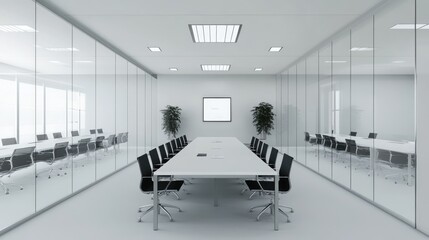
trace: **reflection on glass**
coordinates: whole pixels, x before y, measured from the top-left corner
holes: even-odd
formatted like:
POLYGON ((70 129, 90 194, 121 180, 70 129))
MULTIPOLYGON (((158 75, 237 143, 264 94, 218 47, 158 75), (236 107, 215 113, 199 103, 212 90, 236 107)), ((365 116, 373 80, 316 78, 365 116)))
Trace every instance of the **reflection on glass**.
POLYGON ((128 143, 128 163, 132 163, 132 162, 136 161, 138 152, 137 151, 137 129, 138 125, 137 118, 137 113, 138 109, 137 108, 138 104, 137 99, 138 94, 137 81, 137 67, 128 62, 128 95, 127 93, 128 101, 127 107, 128 115, 128 135, 124 137, 128 143))
POLYGON ((97 60, 96 65, 96 129, 102 129, 102 133, 97 132, 97 146, 96 159, 97 163, 96 174, 96 178, 99 179, 113 172, 115 169, 116 160, 115 159, 116 155, 115 142, 116 135, 115 128, 115 84, 115 54, 110 50, 101 44, 97 43, 96 46, 96 56, 97 60))
POLYGON ((36 39, 37 45, 42 46, 37 52, 36 58, 37 80, 36 78, 37 85, 41 87, 41 91, 35 92, 43 96, 36 96, 36 106, 43 105, 42 109, 36 108, 37 119, 44 119, 45 122, 36 124, 36 134, 46 134, 48 140, 40 141, 36 142, 36 149, 37 153, 35 156, 37 177, 36 208, 39 210, 55 202, 68 195, 72 192, 72 182, 71 178, 72 166, 70 161, 71 157, 68 153, 69 139, 63 139, 62 141, 52 142, 52 134, 55 132, 61 132, 68 136, 68 127, 67 120, 70 97, 68 96, 71 90, 72 80, 72 50, 72 32, 71 25, 41 6, 37 6, 36 26, 38 31, 36 35, 36 39), (67 49, 63 51, 57 51, 56 48, 67 49))
POLYGON ((297 147, 296 149, 297 143, 297 87, 296 89, 297 83, 297 67, 295 66, 289 70, 288 83, 288 106, 287 104, 288 120, 288 154, 296 159, 297 155, 297 147))
POLYGON ((331 96, 331 124, 333 132, 332 144, 331 148, 333 152, 333 161, 332 176, 335 181, 347 187, 350 187, 350 166, 351 156, 345 139, 349 139, 350 129, 350 77, 350 32, 346 32, 344 35, 333 41, 332 50, 332 89, 330 94, 331 96))
POLYGON ((356 132, 356 137, 352 138, 350 145, 351 153, 351 189, 364 196, 369 199, 373 200, 373 180, 371 155, 371 151, 373 144, 372 140, 362 138, 368 137, 369 133, 374 132, 373 123, 373 107, 374 101, 373 88, 373 52, 374 48, 373 43, 373 19, 371 18, 362 24, 356 27, 351 30, 351 78, 351 101, 350 106, 351 112, 350 127, 351 131, 356 132))
POLYGON ((127 74, 128 68, 126 60, 119 56, 116 56, 116 82, 115 86, 116 96, 116 128, 115 126, 116 134, 115 140, 116 154, 116 170, 126 165, 128 160, 127 153, 128 155, 128 142, 126 136, 128 134, 127 107, 127 91, 128 81, 127 74))
POLYGON ((297 148, 296 152, 297 154, 296 158, 300 163, 306 164, 306 156, 305 133, 306 129, 305 122, 305 107, 306 103, 305 100, 306 70, 306 62, 302 60, 297 66, 296 95, 296 124, 297 122, 296 131, 296 142, 297 148))
POLYGON ((284 153, 288 153, 288 148, 289 144, 288 140, 289 140, 288 118, 288 72, 284 72, 286 73, 281 74, 282 98, 281 97, 282 105, 281 103, 282 109, 282 117, 283 121, 282 126, 282 148, 278 150, 284 153))
POLYGON ((330 44, 319 51, 319 131, 323 138, 323 141, 319 158, 319 172, 327 177, 331 178, 333 157, 332 142, 330 136, 332 133, 332 105, 333 101, 332 88, 332 67, 331 44, 330 44))
POLYGON ((414 1, 406 0, 396 2, 386 9, 376 14, 374 18, 375 29, 374 58, 374 130, 378 134, 375 143, 375 156, 374 195, 374 201, 380 204, 402 216, 410 222, 414 222, 415 218, 415 152, 414 131, 415 115, 414 108, 415 104, 414 99, 415 78, 414 73, 414 45, 415 35, 414 31, 394 30, 389 28, 399 22, 414 23, 414 1))
POLYGON ((72 95, 71 121, 70 126, 72 131, 78 131, 81 136, 73 138, 72 145, 70 152, 73 156, 73 192, 95 181, 95 163, 96 135, 90 132, 91 129, 96 129, 95 92, 96 92, 95 83, 96 60, 95 55, 95 41, 77 29, 73 27, 73 47, 80 50, 73 52, 73 84, 72 95))
POLYGON ((147 141, 146 132, 146 127, 147 119, 146 108, 147 104, 146 97, 146 73, 138 68, 137 82, 137 86, 138 92, 137 96, 138 108, 137 112, 139 121, 138 122, 138 156, 142 155, 147 152, 146 145, 147 147, 146 139, 147 141))

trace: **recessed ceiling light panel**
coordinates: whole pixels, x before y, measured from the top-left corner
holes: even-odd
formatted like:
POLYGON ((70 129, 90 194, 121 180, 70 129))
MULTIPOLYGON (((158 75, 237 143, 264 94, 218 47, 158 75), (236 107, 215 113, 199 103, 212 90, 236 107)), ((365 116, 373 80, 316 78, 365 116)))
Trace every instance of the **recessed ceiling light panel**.
POLYGON ((262 71, 264 69, 262 68, 255 68, 254 71, 262 71))
POLYGON ((51 48, 47 48, 45 49, 49 51, 64 52, 72 51, 75 52, 80 50, 76 48, 69 48, 57 47, 53 47, 51 48))
POLYGON ((410 30, 419 29, 425 26, 427 24, 397 24, 393 26, 389 29, 398 30, 410 30))
POLYGON ((161 52, 162 50, 158 47, 148 47, 149 50, 153 52, 161 52))
POLYGON ((373 51, 374 49, 375 48, 365 47, 353 47, 349 50, 352 51, 373 51))
POLYGON ((29 26, 25 25, 0 25, 0 31, 7 32, 28 32, 32 33, 33 32, 38 32, 35 29, 29 26))
POLYGON ((190 24, 189 27, 193 41, 196 43, 236 43, 238 39, 239 34, 241 30, 241 24, 190 24))
POLYGON ((269 50, 269 52, 280 52, 281 51, 283 47, 271 47, 269 50))
POLYGON ((327 63, 347 63, 347 61, 341 60, 331 60, 333 61, 329 60, 324 62, 327 63))
POLYGON ((202 71, 229 71, 231 65, 223 64, 202 64, 201 67, 202 71))
POLYGON ((178 71, 178 68, 177 68, 171 67, 173 68, 169 68, 170 71, 178 71))

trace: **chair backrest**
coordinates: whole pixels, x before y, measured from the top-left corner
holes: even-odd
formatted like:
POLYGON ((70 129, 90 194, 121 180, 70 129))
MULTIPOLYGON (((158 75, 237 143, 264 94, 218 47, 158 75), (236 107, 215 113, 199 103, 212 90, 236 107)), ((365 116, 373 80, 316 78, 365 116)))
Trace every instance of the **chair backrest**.
POLYGON ((368 138, 376 139, 377 137, 377 133, 369 133, 368 138))
POLYGON ((350 134, 350 136, 357 136, 357 132, 351 131, 350 134))
POLYGON ((123 138, 122 141, 124 143, 128 142, 128 132, 125 132, 122 137, 123 138))
POLYGON ((153 188, 152 174, 152 170, 150 165, 148 155, 146 154, 143 155, 138 157, 137 160, 138 162, 141 175, 140 188, 143 192, 151 191, 153 188))
POLYGON ((54 146, 54 153, 53 155, 54 157, 53 161, 66 158, 68 156, 68 152, 67 150, 69 143, 70 142, 59 142, 61 143, 56 143, 54 146))
POLYGON ((322 135, 320 134, 315 134, 317 139, 322 139, 322 135))
POLYGON ((256 150, 256 153, 260 153, 262 148, 263 142, 261 141, 260 140, 256 150))
POLYGON ((168 154, 172 154, 175 152, 173 150, 170 142, 167 142, 166 145, 166 147, 168 154))
POLYGON ((116 137, 116 142, 117 144, 122 143, 123 143, 123 133, 118 133, 116 137))
POLYGON ((183 136, 186 144, 188 144, 187 136, 185 135, 183 136))
POLYGON ((310 134, 307 132, 305 132, 305 140, 307 143, 310 139, 310 134))
POLYGON ((258 148, 259 142, 260 140, 257 138, 255 138, 255 141, 253 146, 251 147, 254 148, 256 151, 257 146, 258 148))
POLYGON ((276 162, 278 154, 278 150, 275 148, 271 148, 271 151, 268 163, 270 166, 275 167, 276 162))
POLYGON ((38 141, 48 140, 48 138, 47 134, 40 134, 36 135, 37 142, 38 141))
POLYGON ((57 132, 53 133, 54 140, 55 139, 62 138, 62 133, 60 132, 57 132))
POLYGON ((346 143, 346 152, 355 153, 356 151, 356 144, 355 140, 347 139, 345 139, 346 143))
POLYGON ((252 147, 254 143, 255 139, 255 138, 253 135, 250 142, 250 145, 248 145, 252 147))
POLYGON ((15 170, 21 168, 29 166, 34 163, 33 162, 33 154, 35 147, 36 146, 32 146, 32 147, 19 148, 14 150, 10 159, 11 163, 11 170, 15 170))
POLYGON ((184 145, 185 147, 186 143, 183 136, 182 137, 181 135, 180 140, 182 144, 183 147, 184 145))
POLYGON ((108 139, 107 137, 108 146, 112 146, 114 144, 115 134, 111 134, 113 135, 109 135, 108 139))
POLYGON ((331 146, 332 148, 336 148, 337 142, 335 137, 331 136, 329 138, 331 142, 331 146))
POLYGON ((289 191, 290 187, 290 173, 293 161, 293 157, 290 156, 284 153, 283 158, 279 171, 279 191, 286 192, 284 191, 289 191))
POLYGON ((96 130, 94 129, 90 129, 90 134, 96 134, 96 130))
POLYGON ((99 128, 101 129, 97 129, 97 133, 102 134, 103 133, 103 129, 99 128))
POLYGON ((391 158, 390 160, 392 164, 396 165, 407 166, 408 164, 408 154, 404 153, 396 152, 392 151, 391 154, 391 158))
POLYGON ((71 131, 71 133, 72 137, 79 136, 79 135, 78 131, 71 131))
POLYGON ((158 147, 158 148, 160 152, 163 163, 164 162, 169 160, 165 160, 168 158, 167 152, 166 152, 164 144, 163 144, 158 147))
POLYGON ((161 164, 161 161, 160 161, 158 153, 156 148, 155 148, 151 150, 150 149, 149 153, 152 163, 152 164, 154 168, 158 165, 161 164))
POLYGON ((182 144, 179 138, 176 138, 175 140, 176 142, 176 146, 177 144, 178 148, 183 148, 182 144))
POLYGON ((3 139, 2 140, 2 145, 4 146, 17 144, 17 142, 16 138, 5 138, 3 139))
POLYGON ((173 149, 174 150, 178 149, 177 144, 176 146, 176 141, 175 140, 171 140, 170 142, 173 149))
POLYGON ((266 158, 266 156, 268 148, 268 144, 264 143, 262 149, 260 156, 262 158, 266 158))

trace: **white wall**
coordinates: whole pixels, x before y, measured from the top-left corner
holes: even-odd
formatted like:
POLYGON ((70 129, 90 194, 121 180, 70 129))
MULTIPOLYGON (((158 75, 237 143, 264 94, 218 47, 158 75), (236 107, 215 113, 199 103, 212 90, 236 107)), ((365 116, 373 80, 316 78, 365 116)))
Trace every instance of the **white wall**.
MULTIPOLYGON (((161 124, 162 120, 162 116, 160 110, 164 109, 166 105, 175 105, 182 108, 182 123, 179 134, 187 134, 188 138, 192 139, 199 136, 230 136, 235 137, 244 142, 249 142, 251 137, 257 134, 252 122, 251 108, 259 103, 264 101, 270 103, 274 106, 274 112, 276 112, 276 79, 274 75, 266 76, 268 75, 159 75, 157 80, 158 132, 158 144, 167 141, 167 136, 163 133, 161 124), (203 122, 202 117, 202 101, 203 97, 213 97, 216 96, 232 97, 232 122, 203 122)), ((275 129, 271 135, 267 137, 267 143, 271 145, 276 145, 275 129)))

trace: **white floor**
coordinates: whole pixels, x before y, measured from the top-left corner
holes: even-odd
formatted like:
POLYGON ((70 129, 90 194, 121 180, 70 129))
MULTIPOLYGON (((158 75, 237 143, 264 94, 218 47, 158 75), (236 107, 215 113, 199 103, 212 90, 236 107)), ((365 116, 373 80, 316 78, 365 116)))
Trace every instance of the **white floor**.
POLYGON ((57 240, 78 239, 169 239, 185 239, 189 240, 204 239, 317 239, 360 239, 402 239, 427 239, 424 235, 366 202, 349 193, 297 164, 292 167, 292 189, 287 195, 281 195, 281 204, 294 206, 295 213, 290 214, 291 223, 286 223, 282 217, 279 231, 273 231, 272 216, 265 215, 260 222, 255 221, 256 213, 249 213, 248 208, 268 202, 265 197, 257 197, 253 200, 247 200, 248 194, 242 195, 238 194, 243 187, 238 180, 227 181, 220 199, 220 207, 213 207, 209 191, 211 184, 205 181, 194 180, 195 184, 184 186, 189 194, 181 192, 182 200, 175 200, 168 197, 161 201, 180 206, 184 212, 171 211, 175 221, 170 223, 167 217, 160 216, 160 231, 152 231, 151 213, 144 218, 144 222, 137 223, 137 206, 151 203, 150 196, 141 193, 138 187, 140 177, 137 164, 134 164, 119 173, 33 219, 21 226, 4 235, 0 239, 16 240, 31 239, 57 240))

